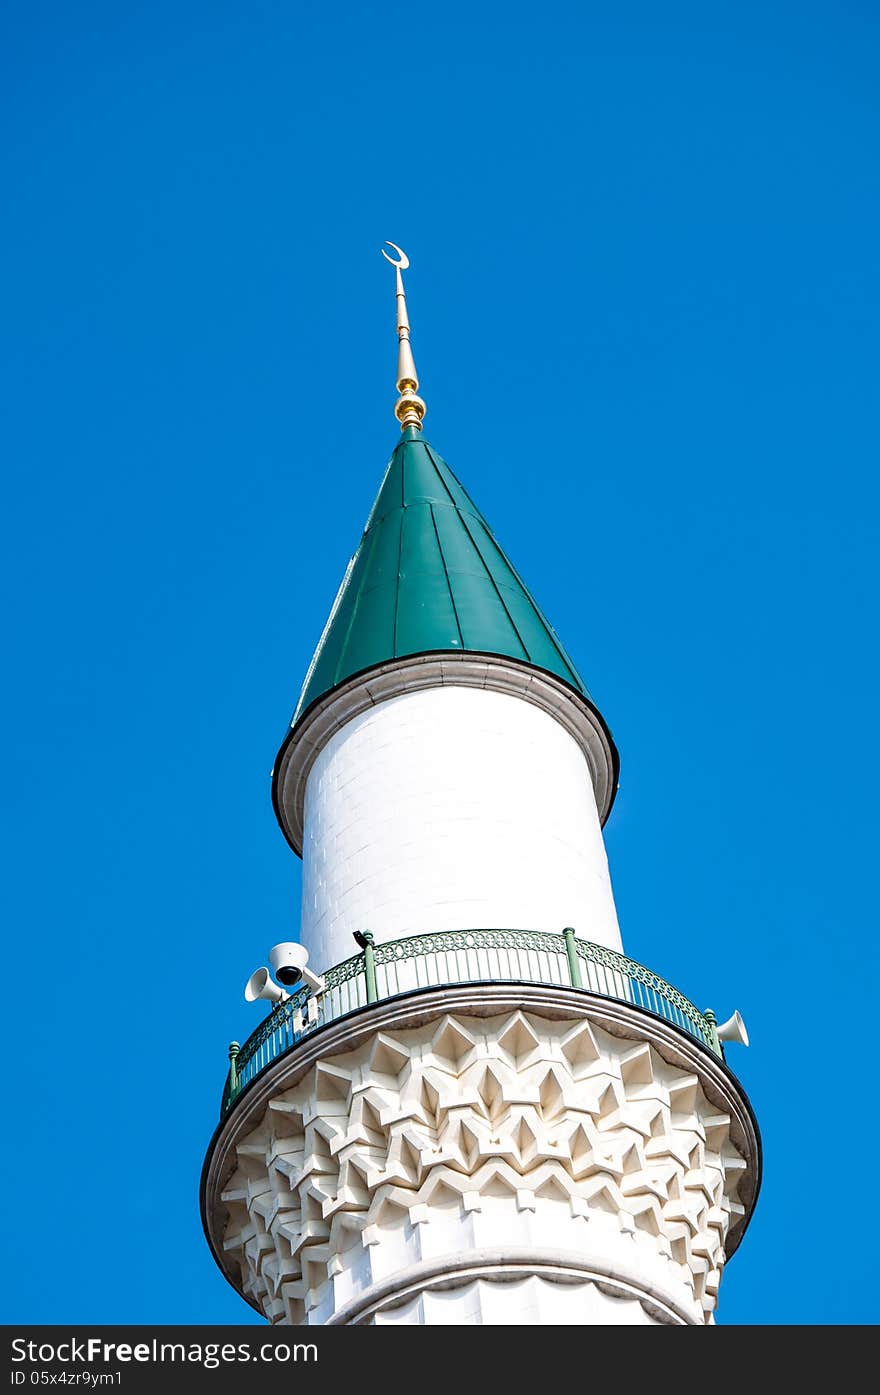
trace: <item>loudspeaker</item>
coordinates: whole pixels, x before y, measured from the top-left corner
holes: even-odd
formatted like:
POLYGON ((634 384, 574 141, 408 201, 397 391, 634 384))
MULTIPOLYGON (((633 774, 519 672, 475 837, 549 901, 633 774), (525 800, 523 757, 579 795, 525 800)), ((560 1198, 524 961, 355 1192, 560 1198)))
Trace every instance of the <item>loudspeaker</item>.
POLYGON ((279 981, 287 987, 292 986, 298 982, 302 976, 308 960, 308 951, 300 944, 293 942, 282 942, 273 947, 269 953, 270 963, 279 981))
POLYGON ((261 967, 252 974, 246 985, 244 994, 246 1001, 255 1001, 259 999, 263 999, 276 1003, 283 1001, 289 996, 281 987, 272 980, 269 969, 265 967, 261 967))
POLYGON ((717 1027, 717 1034, 720 1041, 727 1042, 736 1041, 747 1047, 749 1043, 749 1036, 741 1014, 736 1010, 733 1015, 725 1022, 717 1027))

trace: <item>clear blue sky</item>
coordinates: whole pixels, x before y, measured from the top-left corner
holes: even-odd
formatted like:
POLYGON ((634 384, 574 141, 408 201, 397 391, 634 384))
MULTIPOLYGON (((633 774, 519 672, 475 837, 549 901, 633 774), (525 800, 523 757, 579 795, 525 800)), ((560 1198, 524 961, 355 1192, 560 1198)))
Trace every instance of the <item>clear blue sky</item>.
POLYGON ((298 931, 299 866, 273 820, 268 775, 309 659, 395 440, 393 277, 376 249, 388 237, 407 248, 413 340, 429 410, 425 433, 458 472, 561 634, 613 730, 622 755, 621 789, 606 835, 626 949, 704 1006, 744 1012, 754 1045, 729 1051, 763 1128, 766 1178, 755 1219, 721 1286, 720 1322, 861 1323, 878 1319, 871 1205, 876 1138, 877 595, 878 9, 869 3, 367 5, 302 3, 32 3, 6 7, 1 48, 4 491, 6 819, 3 891, 6 963, 5 1321, 256 1321, 216 1270, 200 1231, 197 1179, 224 1083, 226 1045, 260 1020, 241 988, 270 945, 298 931))

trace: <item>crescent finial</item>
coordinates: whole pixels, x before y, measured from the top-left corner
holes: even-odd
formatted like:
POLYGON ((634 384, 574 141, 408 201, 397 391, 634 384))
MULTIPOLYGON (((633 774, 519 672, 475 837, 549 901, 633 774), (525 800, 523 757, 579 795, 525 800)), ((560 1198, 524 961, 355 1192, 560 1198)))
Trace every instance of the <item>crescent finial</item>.
POLYGON ((397 388, 399 397, 394 410, 402 430, 411 425, 420 431, 426 411, 426 403, 416 394, 419 384, 410 343, 410 330, 402 274, 410 265, 408 257, 398 245, 386 240, 386 245, 398 253, 399 259, 395 259, 384 248, 380 248, 382 255, 396 270, 396 282, 398 350, 397 388))
POLYGON ((383 256, 391 265, 396 267, 401 270, 405 270, 409 268, 410 264, 408 257, 402 249, 392 242, 386 240, 386 245, 392 247, 399 255, 400 260, 396 260, 387 253, 384 249, 380 249, 383 256))

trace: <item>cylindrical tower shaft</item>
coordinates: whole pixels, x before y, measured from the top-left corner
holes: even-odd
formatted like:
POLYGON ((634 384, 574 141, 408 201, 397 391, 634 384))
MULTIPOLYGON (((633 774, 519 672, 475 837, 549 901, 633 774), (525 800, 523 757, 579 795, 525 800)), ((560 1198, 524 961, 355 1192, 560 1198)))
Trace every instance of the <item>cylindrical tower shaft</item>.
POLYGON ((329 739, 312 766, 306 787, 301 938, 319 970, 339 962, 352 952, 352 933, 369 927, 378 942, 421 931, 504 926, 518 930, 572 924, 584 938, 620 950, 620 937, 593 788, 583 751, 553 716, 518 697, 482 689, 445 685, 395 696, 354 717, 329 739))

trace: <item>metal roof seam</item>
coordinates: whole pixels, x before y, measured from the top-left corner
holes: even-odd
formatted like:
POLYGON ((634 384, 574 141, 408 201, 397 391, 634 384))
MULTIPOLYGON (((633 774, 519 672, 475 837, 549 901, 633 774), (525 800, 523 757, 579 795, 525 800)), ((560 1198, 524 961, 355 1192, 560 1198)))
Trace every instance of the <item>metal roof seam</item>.
POLYGON ((524 658, 528 661, 531 657, 527 646, 504 599, 501 589, 478 544, 464 516, 460 515, 464 527, 482 564, 503 609, 512 630, 522 650, 524 658))
POLYGON ((448 566, 446 562, 434 512, 433 505, 429 505, 429 509, 436 539, 438 551, 444 570, 444 574, 449 592, 452 609, 462 649, 464 649, 464 639, 460 619, 455 601, 454 590, 451 583, 448 566))
MULTIPOLYGON (((343 659, 347 650, 349 641, 364 592, 362 587, 356 594, 350 617, 334 668, 333 686, 340 681, 340 670, 343 664, 343 659)), ((379 535, 379 528, 374 533, 370 545, 369 553, 365 555, 364 571, 367 570, 377 543, 379 535)), ((361 545, 366 541, 366 534, 361 545)))

